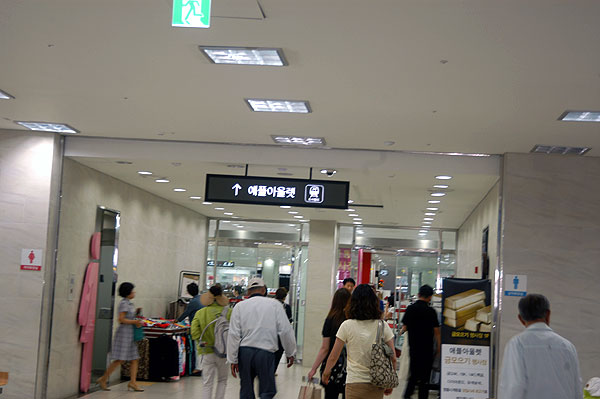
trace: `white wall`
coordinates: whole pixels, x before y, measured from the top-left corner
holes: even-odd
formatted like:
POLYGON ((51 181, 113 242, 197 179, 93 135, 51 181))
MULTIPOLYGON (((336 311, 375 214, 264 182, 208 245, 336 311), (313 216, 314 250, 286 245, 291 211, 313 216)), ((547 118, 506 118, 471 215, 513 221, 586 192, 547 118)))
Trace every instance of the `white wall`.
POLYGON ((57 178, 59 165, 54 163, 56 152, 59 147, 59 137, 52 134, 32 134, 21 131, 0 131, 0 317, 2 325, 0 329, 0 371, 9 371, 9 380, 1 399, 18 399, 40 397, 39 389, 36 396, 36 381, 43 378, 43 368, 38 370, 38 354, 41 347, 41 357, 46 343, 40 324, 44 298, 51 278, 53 252, 52 237, 52 207, 56 204, 52 199, 52 180, 57 178), (42 249, 44 253, 43 271, 20 271, 21 252, 23 248, 42 249))
POLYGON ((489 275, 492 279, 497 266, 498 244, 499 198, 499 188, 500 184, 496 183, 459 229, 458 234, 457 259, 457 272, 456 277, 463 278, 480 278, 482 266, 482 240, 484 228, 489 227, 488 250, 488 255, 490 260, 489 275), (474 271, 477 266, 477 273, 474 271))
MULTIPOLYGON (((527 292, 544 294, 550 300, 552 313, 551 326, 557 333, 570 340, 577 347, 584 384, 589 378, 600 375, 600 309, 598 305, 600 251, 599 239, 600 235, 600 189, 597 184, 600 179, 600 158, 535 154, 506 154, 504 162, 503 193, 503 238, 501 250, 503 274, 527 274, 527 292)), ((502 297, 502 306, 500 330, 500 354, 509 338, 523 330, 517 319, 518 297, 502 297)))
POLYGON ((150 316, 165 316, 167 303, 176 299, 180 270, 205 271, 206 218, 202 215, 94 170, 69 159, 65 159, 63 170, 63 181, 56 281, 48 392, 48 399, 61 398, 77 394, 79 385, 81 348, 78 338, 80 329, 77 323, 77 314, 86 265, 89 261, 89 248, 90 238, 95 229, 97 207, 101 205, 107 208, 120 211, 121 221, 119 240, 118 283, 131 280, 136 286, 135 306, 144 308, 144 314, 150 316), (75 273, 77 283, 74 299, 70 301, 67 296, 69 273, 75 273))

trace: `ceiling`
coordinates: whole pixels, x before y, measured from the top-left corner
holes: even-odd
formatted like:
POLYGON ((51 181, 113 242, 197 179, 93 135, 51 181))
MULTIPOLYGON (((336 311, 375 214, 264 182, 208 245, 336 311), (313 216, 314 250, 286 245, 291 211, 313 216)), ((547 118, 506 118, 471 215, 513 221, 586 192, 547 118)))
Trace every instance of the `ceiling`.
MULTIPOLYGON (((162 146, 178 142, 225 143, 247 145, 233 154, 219 150, 220 157, 194 157, 184 151, 141 155, 133 146, 125 146, 129 152, 70 153, 78 161, 209 216, 219 216, 217 211, 185 197, 192 192, 202 194, 204 173, 242 174, 244 169, 227 168, 227 164, 251 164, 251 174, 271 176, 286 167, 293 177, 307 177, 309 167, 337 167, 335 179, 351 181, 351 196, 359 204, 384 206, 380 208, 357 207, 365 223, 418 226, 435 173, 443 169, 453 170, 455 179, 433 227, 457 228, 498 178, 498 159, 459 162, 451 157, 414 159, 404 152, 454 152, 488 154, 529 151, 537 144, 593 147, 587 156, 596 156, 600 148, 600 124, 556 121, 565 110, 600 110, 600 53, 594 43, 600 42, 600 3, 596 0, 500 0, 418 0, 329 0, 215 0, 211 29, 176 28, 170 27, 171 0, 2 0, 0 7, 0 49, 3 55, 0 88, 16 98, 0 101, 0 129, 21 129, 14 120, 61 122, 80 130, 80 137, 157 140, 162 146), (211 64, 198 49, 198 45, 266 47, 282 48, 289 65, 284 68, 211 64), (312 114, 252 113, 244 98, 309 100, 312 114), (347 148, 333 157, 327 150, 304 150, 301 157, 272 144, 273 134, 324 137, 331 152, 347 148), (173 183, 188 188, 188 193, 172 193, 172 186, 157 186, 135 174, 137 167, 170 176, 173 183), (129 167, 113 162, 130 158, 135 162, 129 167), (357 150, 362 163, 353 163, 357 150)), ((288 220, 288 213, 269 207, 227 206, 227 210, 246 218, 288 220)), ((344 211, 305 210, 305 217, 350 222, 344 211)))

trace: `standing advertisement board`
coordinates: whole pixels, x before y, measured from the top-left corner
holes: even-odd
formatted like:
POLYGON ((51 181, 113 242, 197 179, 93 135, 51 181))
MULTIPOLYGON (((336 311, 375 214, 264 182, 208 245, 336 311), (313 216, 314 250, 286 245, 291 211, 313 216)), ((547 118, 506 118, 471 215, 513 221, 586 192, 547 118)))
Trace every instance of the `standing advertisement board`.
POLYGON ((490 361, 490 337, 492 324, 491 285, 491 280, 446 278, 443 282, 441 338, 442 342, 441 365, 441 399, 489 399, 490 361))

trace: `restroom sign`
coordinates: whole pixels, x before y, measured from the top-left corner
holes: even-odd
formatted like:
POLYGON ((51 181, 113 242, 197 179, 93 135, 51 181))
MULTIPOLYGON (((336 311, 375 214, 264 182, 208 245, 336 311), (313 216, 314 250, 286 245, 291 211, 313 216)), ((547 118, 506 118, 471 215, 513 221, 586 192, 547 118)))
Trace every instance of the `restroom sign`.
POLYGON ((36 271, 41 271, 43 258, 42 249, 22 249, 21 256, 21 263, 20 268, 21 270, 36 271))
POLYGON ((504 290, 505 296, 512 296, 523 297, 527 295, 527 275, 504 275, 504 290))

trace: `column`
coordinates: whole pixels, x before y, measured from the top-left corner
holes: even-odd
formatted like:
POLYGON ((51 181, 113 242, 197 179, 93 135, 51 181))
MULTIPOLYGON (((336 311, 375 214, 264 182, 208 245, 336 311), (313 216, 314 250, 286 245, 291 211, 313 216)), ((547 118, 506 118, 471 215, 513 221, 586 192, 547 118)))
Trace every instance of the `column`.
POLYGON ((323 323, 328 312, 335 287, 337 235, 337 225, 335 221, 311 220, 310 225, 310 237, 308 251, 308 266, 306 282, 307 288, 304 329, 303 365, 310 367, 314 361, 322 342, 321 334, 323 323))

